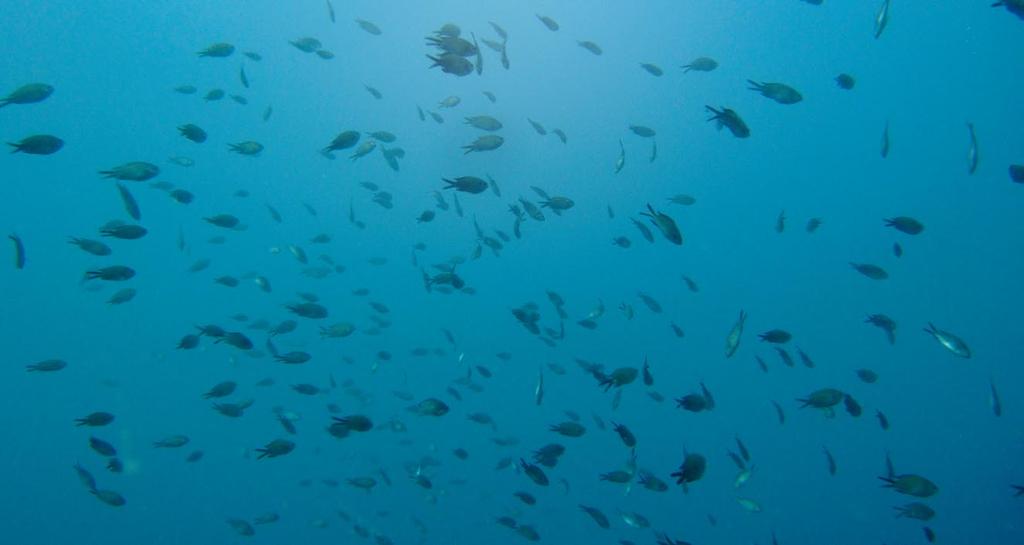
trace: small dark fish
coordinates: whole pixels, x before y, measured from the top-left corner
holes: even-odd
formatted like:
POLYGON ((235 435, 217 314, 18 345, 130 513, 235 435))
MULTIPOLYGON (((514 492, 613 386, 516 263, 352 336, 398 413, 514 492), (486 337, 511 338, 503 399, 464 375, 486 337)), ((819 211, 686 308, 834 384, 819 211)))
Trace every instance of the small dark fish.
POLYGON ((749 462, 751 457, 747 448, 743 443, 737 435, 736 440, 737 445, 743 460, 749 462))
POLYGON ((599 56, 603 54, 603 51, 601 47, 595 43, 591 41, 577 41, 578 45, 583 48, 587 50, 593 54, 599 56))
POLYGON ((537 14, 536 17, 551 31, 558 31, 560 27, 558 23, 550 17, 537 14))
POLYGON ((857 376, 864 382, 870 384, 877 382, 879 376, 875 372, 869 369, 858 369, 856 372, 857 376))
POLYGON ((663 70, 658 66, 654 64, 648 63, 641 63, 640 66, 647 72, 655 77, 659 77, 663 75, 663 70))
POLYGON ((889 275, 884 269, 876 265, 867 263, 855 263, 851 262, 850 265, 856 271, 870 279, 875 280, 883 280, 888 279, 889 275))
POLYGON ((98 427, 105 426, 114 421, 115 417, 113 414, 107 412, 97 411, 99 412, 94 412, 84 417, 75 419, 76 426, 81 426, 98 427))
POLYGON ((24 269, 26 262, 26 252, 24 244, 21 238, 16 234, 10 234, 8 237, 13 243, 15 250, 15 267, 18 269, 24 269))
POLYGON ((993 381, 990 380, 990 402, 993 413, 996 417, 1002 416, 1002 408, 1000 398, 997 391, 993 381))
POLYGON ((372 35, 378 36, 382 34, 381 29, 375 24, 369 21, 361 19, 355 19, 356 24, 363 30, 368 33, 372 35))
POLYGON ((721 129, 723 127, 728 129, 736 138, 745 138, 749 137, 751 133, 749 128, 740 116, 733 110, 728 108, 722 107, 719 111, 710 106, 705 107, 712 114, 708 121, 715 121, 717 128, 721 129))
POLYGON ((597 508, 580 504, 579 507, 593 519, 598 526, 604 529, 610 528, 610 522, 606 515, 597 508))
POLYGON ((967 123, 967 125, 969 136, 969 144, 967 157, 968 161, 968 174, 973 175, 977 169, 979 161, 978 143, 973 123, 967 123))
POLYGON ((54 86, 44 83, 30 83, 22 86, 16 89, 4 98, 0 98, 0 109, 10 104, 16 104, 21 105, 41 102, 51 96, 54 90, 54 86))
POLYGON ((141 212, 138 204, 136 200, 130 192, 124 185, 117 183, 116 185, 126 211, 133 219, 137 221, 141 220, 141 212))
POLYGON ((134 277, 136 273, 132 268, 125 266, 115 265, 85 272, 84 280, 99 279, 109 281, 125 281, 134 277))
POLYGON ((838 75, 835 79, 836 83, 841 89, 846 90, 852 90, 856 83, 854 77, 845 73, 843 73, 838 75))
POLYGON ((131 181, 146 181, 159 175, 160 169, 156 165, 146 162, 138 161, 131 162, 116 166, 108 170, 98 172, 106 178, 131 181))
POLYGON ((830 475, 835 476, 837 471, 837 467, 836 462, 832 454, 827 447, 823 447, 823 452, 826 458, 828 470, 830 475))
POLYGON ((772 401, 777 413, 777 417, 780 425, 785 424, 785 414, 781 405, 777 401, 772 401))
POLYGON ((7 143, 13 148, 11 153, 22 153, 30 155, 51 155, 63 148, 64 144, 63 140, 55 136, 42 134, 29 136, 16 143, 7 143))
POLYGON ((125 288, 112 295, 107 304, 116 305, 126 303, 132 300, 136 295, 138 291, 133 288, 125 288))
POLYGON ((125 498, 120 494, 114 491, 110 490, 93 489, 89 491, 102 502, 113 507, 125 506, 126 502, 125 498))
POLYGON ((907 216, 898 216, 896 217, 884 219, 884 222, 887 227, 891 227, 899 231, 909 235, 917 235, 924 231, 924 225, 915 218, 907 216))
POLYGON ((881 143, 880 154, 883 159, 888 157, 890 149, 890 144, 889 125, 888 120, 884 127, 881 143))
POLYGON ((208 135, 206 131, 197 125, 189 123, 178 127, 180 134, 185 138, 195 143, 202 143, 206 141, 208 137, 208 135))
POLYGON ((33 364, 31 364, 26 366, 26 372, 54 372, 62 370, 67 367, 67 362, 63 360, 55 359, 41 361, 33 364))
POLYGON ((748 80, 749 85, 748 89, 756 91, 768 98, 780 104, 789 105, 802 101, 802 96, 797 90, 790 86, 782 83, 772 82, 756 82, 752 80, 748 80))
POLYGON ((90 437, 89 442, 90 447, 96 452, 103 456, 108 457, 116 456, 117 452, 115 447, 106 441, 94 437, 90 437))
POLYGON ((87 489, 91 491, 96 489, 96 482, 91 473, 78 463, 74 466, 74 468, 80 481, 87 489))
POLYGON ((787 331, 780 329, 773 329, 758 335, 761 341, 776 344, 783 344, 788 342, 792 339, 792 335, 787 331))
MULTIPOLYGON (((1018 164, 1011 164, 1008 169, 1010 178, 1012 182, 1017 183, 1024 183, 1024 165, 1018 164)), ((1022 8, 1022 12, 1024 12, 1024 8, 1022 8)))
POLYGON ((201 57, 222 58, 230 56, 235 50, 235 46, 228 43, 215 43, 197 53, 201 57))
POLYGON ((700 57, 695 59, 688 64, 682 66, 684 73, 692 71, 703 72, 709 72, 715 70, 719 65, 717 61, 709 57, 700 57))
POLYGON ((889 422, 887 416, 879 410, 876 410, 876 416, 878 420, 880 427, 884 430, 889 430, 889 422))
POLYGON ((652 128, 646 126, 638 125, 629 125, 629 129, 638 136, 645 138, 652 138, 656 135, 656 131, 652 128))

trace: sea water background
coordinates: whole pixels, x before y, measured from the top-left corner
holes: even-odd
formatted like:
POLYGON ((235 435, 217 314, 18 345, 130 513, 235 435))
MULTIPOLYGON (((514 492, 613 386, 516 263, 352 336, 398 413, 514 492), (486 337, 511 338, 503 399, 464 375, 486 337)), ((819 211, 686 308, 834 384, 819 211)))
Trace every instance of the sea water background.
POLYGON ((10 142, 35 133, 58 134, 68 145, 54 157, 0 156, 2 226, 25 239, 27 269, 2 268, 5 420, 3 534, 10 543, 336 542, 353 538, 337 509, 400 544, 420 539, 411 516, 428 524, 427 543, 517 542, 522 539, 492 520, 508 513, 538 528, 545 542, 654 542, 650 531, 625 528, 616 512, 641 512, 662 532, 695 543, 767 543, 773 530, 781 543, 910 543, 923 541, 919 523, 893 518, 892 507, 910 500, 877 486, 889 451, 898 471, 925 474, 940 484, 932 526, 944 543, 1020 541, 1019 510, 1008 484, 1021 482, 1020 338, 1021 190, 1007 180, 1006 165, 1021 160, 1021 57, 1014 53, 1022 22, 985 2, 894 2, 891 25, 879 40, 871 38, 876 2, 648 2, 616 6, 586 2, 336 2, 337 24, 329 23, 324 2, 100 2, 11 2, 4 6, 0 88, 41 80, 57 87, 45 103, 0 109, 0 137, 10 142), (279 344, 303 344, 315 357, 306 367, 285 367, 207 342, 194 353, 174 350, 178 338, 200 322, 230 325, 235 312, 279 322, 297 290, 318 292, 337 319, 368 326, 366 301, 349 294, 360 286, 391 307, 394 326, 381 335, 322 342, 309 322, 279 344), (428 244, 420 263, 437 263, 474 247, 471 216, 486 228, 512 229, 506 206, 514 197, 532 198, 531 184, 575 199, 577 208, 543 223, 526 222, 523 241, 459 269, 477 296, 426 294, 409 256, 415 241, 428 244), (95 172, 131 160, 158 162, 163 178, 198 195, 188 208, 130 181, 150 234, 142 241, 113 243, 115 256, 95 259, 65 243, 67 236, 91 236, 108 219, 126 219, 115 189, 95 172), (709 456, 708 474, 688 493, 623 492, 596 476, 621 467, 629 455, 612 433, 596 430, 590 413, 628 425, 639 435, 639 464, 667 480, 687 449, 709 456), (493 39, 488 20, 509 30, 510 71, 487 49, 483 77, 458 78, 427 69, 423 36, 448 21, 493 39), (549 474, 572 485, 540 490, 521 476, 491 469, 501 456, 519 457, 557 438, 545 428, 577 410, 590 430, 549 474), (561 292, 575 321, 602 300, 609 310, 594 333, 568 323, 566 340, 552 351, 516 324, 508 310, 532 300, 540 304, 544 325, 557 326, 545 289, 561 292), (657 405, 633 384, 618 411, 572 361, 576 356, 614 366, 638 366, 646 355, 667 402, 657 405), (327 161, 315 152, 344 128, 393 131, 408 154, 397 174, 377 156, 327 161), (500 182, 504 197, 462 195, 466 219, 447 212, 427 226, 414 221, 444 177, 487 173, 500 182), (318 282, 300 274, 297 262, 268 248, 305 242, 319 231, 335 235, 327 251, 348 271, 318 282), (117 263, 137 268, 137 299, 117 308, 79 285, 84 270, 117 263), (325 434, 327 403, 409 425, 404 435, 383 431, 339 441, 325 434), (683 247, 645 243, 628 222, 649 202, 675 216, 688 240, 683 247), (867 409, 860 419, 798 411, 795 398, 827 385, 851 391, 867 409), (303 414, 293 455, 259 462, 244 453, 284 434, 270 412, 275 404, 303 414), (765 512, 747 514, 735 503, 734 468, 725 456, 737 433, 752 450, 756 475, 740 494, 760 501, 765 512), (775 327, 787 328, 819 367, 785 369, 754 334, 775 327), (506 144, 498 151, 464 156, 458 148, 478 135, 460 119, 485 112, 504 121, 506 144), (246 416, 232 421, 213 412, 199 394, 226 378, 241 384, 233 400, 256 399, 246 416), (483 391, 456 403, 443 390, 466 371, 459 354, 496 372, 483 391), (339 392, 307 399, 285 387, 302 381, 324 386, 330 373, 373 394, 368 407, 339 392), (704 104, 734 107, 753 129, 750 140, 737 140, 705 123, 704 104), (428 453, 441 459, 432 502, 404 476, 403 464, 428 453), (445 398, 454 409, 439 421, 412 416, 391 390, 445 398), (801 105, 781 106, 745 89, 746 79, 789 82, 806 96, 801 105), (919 330, 929 321, 963 336, 976 352, 971 361, 954 358, 919 330), (89 496, 70 467, 78 461, 129 503, 114 510, 89 496), (704 380, 719 404, 712 414, 681 414, 669 400, 697 389, 704 380), (223 212, 236 214, 250 227, 221 247, 204 243, 219 231, 199 218, 223 212), (384 466, 396 483, 368 494, 318 482, 370 474, 384 466), (193 52, 220 40, 263 54, 263 61, 198 59, 193 52), (271 511, 283 518, 250 538, 236 537, 223 520, 271 511), (91 432, 117 445, 128 470, 111 475, 86 443, 91 432), (177 95, 170 89, 185 83, 247 95, 249 106, 177 95), (487 411, 521 445, 502 449, 464 415, 487 411), (751 315, 739 354, 725 361, 722 340, 741 308, 751 315), (247 283, 232 291, 213 284, 212 277, 264 273, 275 287, 269 296, 247 283), (464 98, 442 125, 417 120, 415 106, 430 110, 448 94, 464 98), (900 324, 895 347, 862 319, 875 311, 891 314, 900 324), (927 231, 911 239, 882 226, 882 217, 920 217, 927 231), (538 369, 549 361, 570 368, 566 377, 546 373, 547 398, 536 408, 532 393, 538 369), (74 429, 72 420, 97 409, 118 415, 108 429, 74 429), (339 56, 325 62, 286 43, 309 34, 339 56), (395 194, 395 209, 381 210, 356 183, 371 180, 395 194), (967 175, 967 121, 976 125, 982 158, 977 175, 967 175), (48 376, 24 373, 23 365, 49 358, 67 359, 68 370, 48 376), (648 164, 649 144, 626 131, 629 123, 656 127, 659 159, 648 164), (251 138, 268 146, 257 160, 229 154, 225 144, 251 138), (702 54, 717 58, 722 66, 711 74, 684 73, 677 67, 702 54), (879 263, 892 279, 874 283, 850 270, 849 261, 879 263), (599 530, 576 505, 595 505, 613 517, 613 530, 599 530), (191 121, 211 133, 203 146, 186 142, 174 128, 191 121), (193 439, 182 451, 153 450, 150 442, 180 432, 193 439), (527 117, 567 132, 569 145, 532 133, 527 117), (988 402, 989 379, 1000 387, 1005 413, 995 419, 988 402), (635 298, 641 290, 664 304, 667 313, 654 316, 635 298), (414 346, 444 346, 447 357, 410 358, 414 346), (862 385, 852 372, 863 366, 880 372, 879 385, 862 385), (857 89, 843 93, 831 80, 841 71, 857 77, 857 89), (694 194, 698 205, 682 209, 664 200, 677 192, 694 194), (353 17, 375 21, 385 32, 377 38, 357 29, 353 17), (524 508, 510 494, 521 489, 536 493, 540 505, 524 508), (888 119, 893 151, 884 161, 877 151, 888 119), (835 453, 840 472, 829 478, 821 446, 835 453), (620 138, 627 149, 626 168, 612 174, 620 138), (803 233, 803 222, 819 215, 825 223, 813 237, 803 233), (359 231, 346 221, 350 202, 368 227, 359 231), (563 27, 549 33, 533 13, 552 15, 563 27), (374 374, 369 368, 381 349, 396 354, 374 374), (606 53, 595 58, 574 41, 594 40, 606 53), (885 410, 894 427, 883 433, 871 415, 885 410), (639 314, 627 322, 615 307, 630 300, 639 314), (213 260, 205 273, 184 272, 199 257, 213 260), (188 170, 166 162, 174 154, 195 158, 188 170), (784 235, 771 230, 782 209, 790 220, 784 235), (787 408, 787 423, 777 425, 771 399, 787 408), (640 61, 664 67, 662 79, 642 72, 640 61), (263 204, 280 208, 285 223, 271 223, 263 204), (635 240, 629 251, 609 244, 622 233, 635 240), (182 460, 194 446, 207 454, 197 465, 182 460), (447 348, 439 327, 451 329, 460 346, 447 348), (700 293, 687 292, 681 273, 699 281, 700 293), (175 249, 179 229, 190 245, 188 256, 175 249), (669 319, 686 329, 685 340, 670 335, 669 319), (241 64, 253 85, 247 92, 238 81, 241 64), (471 452, 465 463, 450 456, 456 446, 471 452), (278 383, 267 390, 252 385, 268 375, 278 383), (364 83, 385 93, 379 102, 365 93, 364 83), (753 356, 766 358, 772 372, 759 372, 753 356), (889 250, 896 240, 907 250, 899 260, 889 250), (374 255, 390 258, 382 268, 366 264, 374 255))

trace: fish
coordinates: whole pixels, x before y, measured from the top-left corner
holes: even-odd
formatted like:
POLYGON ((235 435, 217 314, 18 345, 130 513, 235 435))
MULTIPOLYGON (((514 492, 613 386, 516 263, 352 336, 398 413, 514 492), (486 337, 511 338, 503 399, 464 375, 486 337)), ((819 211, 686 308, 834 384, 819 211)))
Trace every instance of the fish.
POLYGON ((543 136, 547 134, 547 131, 543 125, 529 118, 527 119, 531 126, 537 134, 543 136))
POLYGON ((889 19, 890 0, 883 0, 883 1, 875 17, 874 26, 874 38, 878 40, 888 25, 889 19))
POLYGON ((548 30, 553 31, 559 31, 560 26, 555 20, 547 16, 537 14, 536 16, 540 21, 548 30))
POLYGON ((990 405, 994 415, 999 418, 1002 414, 1002 407, 999 395, 995 386, 994 381, 990 380, 990 405))
POLYGON ((375 24, 369 21, 361 19, 355 19, 356 24, 364 31, 372 35, 377 36, 381 35, 382 33, 381 29, 375 24))
POLYGON ((973 123, 968 122, 967 125, 969 136, 969 143, 967 156, 968 164, 968 174, 973 175, 978 168, 979 158, 978 144, 975 129, 973 123))
POLYGON ((771 401, 776 410, 778 422, 781 425, 785 423, 785 414, 781 405, 775 401, 771 401))
POLYGON ((772 100, 780 104, 787 105, 795 104, 803 100, 802 95, 794 88, 786 84, 775 82, 758 82, 748 79, 749 89, 758 92, 763 96, 772 100))
POLYGON ((39 103, 50 97, 53 93, 55 88, 52 85, 44 83, 30 83, 19 87, 6 96, 0 99, 0 108, 13 104, 22 105, 39 103))
POLYGON ((330 22, 331 20, 331 24, 336 22, 335 11, 333 6, 330 0, 327 0, 326 4, 330 22))
POLYGON ((938 329, 931 323, 923 330, 933 337, 941 346, 954 355, 963 358, 968 359, 972 357, 972 352, 968 345, 958 336, 950 332, 938 329))
POLYGON ((139 206, 136 200, 128 189, 123 185, 117 182, 116 187, 120 195, 123 204, 126 211, 133 219, 137 221, 141 220, 141 214, 139 206))
POLYGON ((614 171, 617 175, 622 170, 625 164, 625 152, 623 144, 621 140, 619 140, 620 153, 614 165, 614 171))
POLYGON ((599 56, 603 54, 603 50, 600 46, 595 43, 591 41, 578 41, 577 44, 584 49, 595 55, 599 56))
POLYGON ((16 234, 13 233, 7 236, 13 243, 15 251, 15 260, 14 262, 15 268, 20 270, 25 268, 26 264, 26 253, 25 246, 21 238, 16 234))
MULTIPOLYGON (((886 121, 883 131, 881 142, 880 150, 880 154, 883 159, 888 157, 890 148, 889 123, 890 122, 886 121)), ((886 4, 889 2, 886 0, 886 4)))
POLYGON ((685 73, 692 71, 703 72, 709 72, 715 70, 719 65, 715 59, 708 57, 699 57, 682 67, 685 73))
POLYGON ((662 69, 658 66, 654 64, 650 63, 640 63, 640 67, 648 73, 656 77, 661 77, 664 73, 662 69))
POLYGON ((837 472, 837 467, 836 462, 832 454, 827 447, 823 447, 823 452, 826 458, 828 470, 830 475, 835 476, 837 472))
POLYGON ((723 107, 716 109, 710 106, 705 106, 706 110, 712 114, 708 121, 715 121, 717 129, 725 128, 730 131, 732 135, 738 138, 748 138, 752 132, 741 117, 733 110, 729 108, 723 107))

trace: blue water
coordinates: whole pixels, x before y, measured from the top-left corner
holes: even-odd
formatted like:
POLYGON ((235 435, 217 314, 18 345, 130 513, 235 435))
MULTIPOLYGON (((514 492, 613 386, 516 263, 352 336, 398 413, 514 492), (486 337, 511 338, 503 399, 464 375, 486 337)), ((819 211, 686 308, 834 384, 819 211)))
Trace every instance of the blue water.
POLYGON ((0 530, 5 543, 519 543, 527 540, 494 520, 504 515, 537 529, 543 543, 656 543, 656 533, 699 544, 778 543, 924 543, 926 524, 943 544, 1024 542, 1014 484, 1024 484, 1019 319, 1024 261, 1020 187, 1007 176, 1008 165, 1022 162, 1019 37, 1024 21, 986 1, 933 4, 894 0, 886 32, 873 39, 873 20, 881 2, 722 1, 656 2, 617 6, 584 2, 335 2, 335 24, 322 0, 140 3, 99 0, 87 3, 10 2, 4 6, 0 94, 37 81, 55 86, 49 99, 0 108, 0 138, 11 143, 33 134, 57 134, 66 145, 52 156, 0 155, 0 227, 24 240, 27 262, 17 270, 12 252, 1 268, 5 479, 0 530), (507 29, 510 70, 484 45, 484 74, 459 77, 429 68, 424 37, 449 21, 481 38, 497 39, 489 20, 507 29), (111 220, 130 221, 113 183, 96 173, 132 160, 158 164, 161 176, 145 182, 123 181, 140 203, 145 238, 110 241, 113 256, 94 257, 66 243, 69 236, 99 239, 98 227, 111 220), (522 237, 475 258, 474 218, 488 236, 512 233, 514 200, 539 200, 530 185, 575 200, 572 210, 521 224, 522 237), (396 173, 377 151, 354 162, 346 149, 330 161, 318 153, 339 131, 392 131, 407 154, 396 173), (938 513, 926 523, 893 516, 911 498, 880 486, 888 452, 898 473, 923 474, 941 488, 927 503, 938 513), (465 217, 439 210, 433 223, 415 222, 447 178, 470 175, 497 180, 503 193, 459 194, 465 217), (662 493, 600 481, 598 475, 625 467, 631 453, 611 430, 611 422, 628 425, 638 437, 637 464, 671 485, 662 493), (637 369, 647 357, 655 382, 624 385, 620 407, 574 359, 637 369), (545 489, 497 460, 524 457, 552 441, 568 447, 545 489), (516 321, 510 310, 535 302, 542 327, 560 327, 546 289, 566 299, 565 338, 548 347, 516 321), (247 328, 252 321, 298 319, 298 331, 277 337, 278 348, 312 353, 305 365, 279 365, 266 353, 266 332, 247 328), (675 218, 686 242, 645 241, 631 222, 649 204, 675 218), (826 386, 846 391, 864 405, 863 417, 800 408, 797 399, 826 386), (196 350, 176 350, 177 341, 203 323, 244 332, 257 346, 253 355, 204 337, 196 350), (467 260, 456 271, 476 294, 425 292, 420 272, 455 256, 467 260), (788 330, 817 366, 787 368, 757 334, 777 327, 788 330), (481 135, 462 118, 485 113, 503 121, 502 148, 464 156, 460 148, 481 135), (242 418, 222 417, 201 394, 225 379, 239 383, 231 401, 255 400, 242 418), (746 79, 788 83, 803 93, 803 102, 783 106, 746 89, 746 79), (708 457, 708 472, 685 493, 670 478, 688 450, 708 457), (707 122, 704 105, 736 109, 753 133, 741 140, 707 122), (325 431, 333 416, 370 415, 378 429, 338 440, 325 431), (119 508, 99 502, 74 475, 76 462, 128 502, 119 508), (298 292, 314 292, 331 313, 325 321, 293 317, 283 305, 299 302, 298 292), (965 339, 974 357, 958 359, 921 330, 930 322, 965 339), (699 390, 702 380, 716 397, 714 411, 695 414, 676 409, 673 399, 699 390), (138 274, 125 283, 81 280, 85 271, 111 265, 130 265, 138 274), (112 474, 87 442, 92 435, 114 444, 126 470, 112 474), (736 436, 750 449, 753 474, 744 488, 734 489, 736 436), (429 396, 443 399, 452 410, 441 418, 415 415, 406 407, 429 396), (725 337, 742 308, 749 316, 738 353, 725 359, 725 337), (224 521, 279 514, 280 519, 243 538, 224 521), (296 442, 290 455, 258 461, 254 450, 279 437, 296 442), (559 437, 547 428, 567 419, 574 410, 588 430, 582 438, 559 437), (884 217, 918 217, 926 231, 913 237, 883 226, 884 217), (345 482, 383 469, 392 481, 366 493, 345 482), (895 346, 864 318, 882 312, 898 322, 895 346), (337 57, 325 61, 287 42, 315 36, 337 57), (107 427, 76 428, 73 421, 97 410, 117 415, 107 427), (239 216, 246 230, 222 230, 201 219, 223 212, 239 216), (165 181, 196 194, 189 206, 172 201, 154 182, 165 181), (341 322, 357 326, 347 339, 321 339, 318 327, 341 322), (267 146, 258 158, 232 154, 226 145, 249 139, 267 146), (392 210, 375 204, 361 182, 373 182, 395 196, 392 210), (649 162, 651 142, 627 130, 632 123, 657 129, 658 160, 649 162), (878 264, 891 276, 877 282, 854 272, 848 262, 878 264), (199 58, 196 52, 219 41, 238 47, 229 58, 199 58), (59 373, 27 373, 24 366, 52 358, 68 361, 59 373), (684 73, 679 67, 703 55, 721 63, 715 71, 684 73), (175 128, 193 122, 210 134, 202 145, 186 141, 175 128), (409 474, 427 455, 441 463, 423 468, 434 488, 420 488, 409 474), (247 97, 249 105, 201 99, 212 87, 247 97), (968 121, 976 127, 980 163, 968 174, 968 121), (534 133, 526 118, 566 131, 568 143, 534 133), (345 268, 318 280, 302 269, 325 266, 321 253, 345 268), (152 442, 179 433, 191 439, 182 449, 153 449, 152 442), (289 436, 274 416, 274 406, 293 413, 298 434, 289 436), (576 325, 601 302, 607 308, 594 331, 576 325), (601 530, 578 505, 599 507, 612 521, 601 530), (124 286, 137 289, 135 300, 117 306, 105 302, 124 286), (651 528, 629 528, 619 513, 642 513, 651 528), (492 415, 498 431, 468 421, 474 411, 492 415), (843 71, 857 78, 854 90, 840 90, 833 79, 843 71), (327 388, 313 397, 288 387, 303 382, 327 388), (416 107, 444 115, 445 124, 419 120, 416 107), (1002 416, 992 414, 990 381, 1000 390, 1002 416), (649 312, 637 292, 657 298, 665 312, 649 312), (892 143, 888 159, 878 153, 886 122, 892 143), (274 289, 261 292, 246 273, 266 276, 274 289), (763 511, 746 513, 735 498, 756 499, 763 511), (213 283, 222 274, 243 278, 235 289, 213 283), (853 371, 876 370, 879 383, 864 384, 853 371), (533 14, 548 14, 562 25, 552 33, 533 14), (355 17, 378 24, 380 37, 359 29, 355 17), (538 497, 532 508, 511 495, 522 489, 538 497), (591 39, 605 51, 597 57, 575 43, 591 39), (696 197, 693 207, 667 201, 680 192, 696 197), (823 446, 836 456, 837 475, 829 476, 823 446), (533 393, 541 371, 546 395, 538 407, 533 393), (303 266, 287 250, 302 246, 311 262, 303 266), (663 67, 657 79, 638 67, 644 61, 663 67), (443 110, 436 103, 454 94, 462 104, 443 110), (886 413, 892 429, 880 430, 874 411, 886 413), (803 229, 812 216, 824 221, 813 235, 803 229), (212 261, 203 272, 187 270, 199 258, 212 261), (332 235, 329 245, 309 243, 319 232, 332 235), (172 91, 184 83, 199 88, 193 96, 172 91), (780 210, 788 219, 783 233, 773 229, 780 210), (618 235, 632 239, 628 250, 610 243, 618 235), (178 155, 194 159, 192 168, 170 163, 178 155), (613 173, 622 140, 626 166, 613 173), (681 275, 693 277, 701 291, 688 291, 681 275), (269 218, 267 203, 281 211, 282 224, 269 218), (624 302, 637 311, 631 321, 618 308, 624 302), (238 73, 243 65, 252 88, 242 88, 238 73), (455 383, 469 374, 480 391, 455 383), (390 307, 385 316, 372 310, 370 300, 390 307), (780 426, 772 400, 787 413, 780 426), (349 221, 350 206, 365 230, 349 221))

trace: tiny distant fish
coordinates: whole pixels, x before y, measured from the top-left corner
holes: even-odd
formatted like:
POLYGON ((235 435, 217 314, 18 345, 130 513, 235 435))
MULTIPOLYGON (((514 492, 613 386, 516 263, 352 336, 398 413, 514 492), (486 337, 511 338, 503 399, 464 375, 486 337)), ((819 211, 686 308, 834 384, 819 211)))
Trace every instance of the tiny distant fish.
POLYGON ((137 221, 141 220, 141 214, 139 206, 136 200, 130 192, 124 185, 117 183, 116 185, 126 211, 127 211, 130 216, 137 221))
POLYGON ((973 123, 968 122, 967 126, 969 134, 969 145, 967 158, 968 160, 968 173, 972 175, 976 172, 978 166, 979 160, 978 144, 974 126, 973 123))
POLYGON ((771 401, 776 410, 779 423, 781 425, 785 423, 785 414, 780 404, 775 401, 771 401))
POLYGON ((1002 408, 1000 399, 997 391, 993 381, 990 380, 990 403, 994 414, 997 418, 1002 415, 1002 408))
POLYGON ((884 430, 889 430, 889 422, 887 416, 879 410, 876 410, 876 416, 878 420, 880 427, 884 430))
POLYGON ((655 77, 659 77, 663 75, 663 70, 658 66, 654 64, 648 63, 643 63, 639 65, 647 72, 655 77))
POLYGON ((601 47, 595 43, 591 41, 577 41, 578 45, 583 48, 587 50, 593 54, 599 56, 603 54, 603 51, 601 47))
POLYGON ((381 29, 375 24, 369 21, 361 19, 355 19, 355 21, 360 28, 366 32, 372 35, 378 36, 382 34, 381 29))
POLYGON ((836 475, 837 469, 836 462, 832 454, 827 447, 823 447, 823 452, 825 455, 827 463, 829 474, 833 476, 836 475))
POLYGON ((538 15, 535 16, 551 31, 558 31, 560 27, 556 21, 551 18, 547 16, 538 15))
POLYGON ((330 1, 331 0, 327 0, 326 4, 327 4, 329 18, 332 23, 336 22, 335 12, 333 6, 330 1))
POLYGON ((543 136, 547 134, 547 131, 543 125, 529 118, 527 118, 528 121, 537 134, 543 136))
POLYGON ((544 378, 542 370, 538 372, 538 379, 535 388, 535 405, 541 405, 544 397, 544 378))
POLYGON ((884 0, 875 18, 874 38, 877 39, 881 36, 887 26, 889 19, 889 14, 890 0, 884 0))
POLYGON ((882 158, 887 158, 889 154, 890 147, 889 124, 890 123, 886 122, 883 132, 881 144, 880 153, 882 158))
POLYGON ((10 234, 9 239, 13 242, 15 249, 15 267, 18 269, 24 269, 26 262, 26 254, 23 242, 17 234, 10 234))

